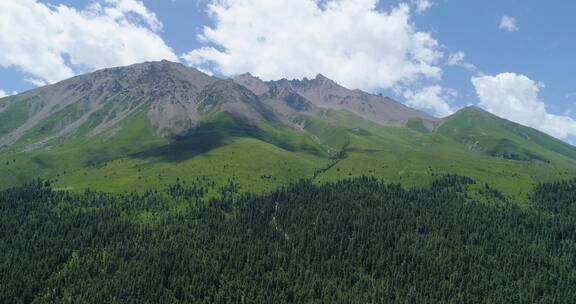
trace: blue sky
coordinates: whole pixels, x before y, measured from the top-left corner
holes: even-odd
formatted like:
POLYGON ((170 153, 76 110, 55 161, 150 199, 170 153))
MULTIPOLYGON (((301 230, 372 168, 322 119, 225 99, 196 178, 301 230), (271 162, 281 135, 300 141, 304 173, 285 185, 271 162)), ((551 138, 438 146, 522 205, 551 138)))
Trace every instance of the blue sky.
POLYGON ((554 136, 572 142, 576 132, 576 77, 571 77, 576 68, 576 61, 571 58, 576 52, 576 20, 571 16, 576 9, 576 2, 563 0, 537 1, 406 0, 402 1, 381 0, 218 0, 15 0, 0 2, 0 90, 7 95, 100 68, 166 58, 187 64, 222 77, 248 71, 265 79, 312 77, 319 72, 346 86, 386 94, 400 101, 439 116, 445 116, 467 105, 477 105, 500 116, 537 128, 554 136), (206 25, 214 30, 205 32, 206 25))
MULTIPOLYGON (((576 2, 572 1, 553 0, 544 2, 532 0, 524 1, 505 0, 493 1, 465 1, 445 0, 422 16, 417 16, 415 20, 422 28, 431 32, 444 44, 452 50, 461 50, 465 52, 467 60, 474 63, 483 72, 490 75, 506 72, 513 72, 526 75, 535 80, 544 83, 546 88, 541 91, 541 96, 549 106, 550 110, 560 114, 572 107, 576 101, 576 96, 566 97, 576 92, 576 77, 571 76, 576 69, 576 61, 572 59, 576 51, 576 20, 572 17, 576 9, 576 2), (513 16, 517 21, 518 31, 509 33, 499 29, 500 20, 503 15, 513 16)), ((446 70, 445 82, 463 91, 467 88, 470 93, 474 92, 467 74, 456 69, 446 70)), ((478 102, 473 98, 468 102, 478 102)))

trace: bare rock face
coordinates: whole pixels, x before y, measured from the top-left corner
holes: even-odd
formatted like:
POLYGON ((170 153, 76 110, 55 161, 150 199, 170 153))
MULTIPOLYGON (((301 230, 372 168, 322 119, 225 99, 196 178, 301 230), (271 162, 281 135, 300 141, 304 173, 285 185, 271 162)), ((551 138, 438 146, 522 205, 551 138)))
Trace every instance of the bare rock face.
POLYGON ((347 110, 368 120, 387 126, 404 126, 412 118, 422 119, 425 125, 432 127, 437 119, 426 113, 406 106, 387 97, 367 93, 360 90, 350 90, 341 86, 335 82, 320 74, 315 79, 290 80, 284 79, 276 81, 264 82, 249 74, 243 74, 233 80, 245 86, 256 94, 267 100, 277 101, 277 96, 281 96, 286 105, 297 111, 306 111, 312 109, 324 109, 347 110))
POLYGON ((6 134, 0 134, 0 147, 15 143, 28 132, 41 128, 47 133, 46 137, 30 144, 29 149, 39 148, 50 139, 74 135, 84 126, 90 125, 86 136, 94 136, 116 128, 126 119, 132 115, 142 112, 146 113, 157 135, 169 137, 179 135, 186 132, 214 114, 220 112, 228 112, 236 117, 250 121, 274 119, 274 113, 263 104, 254 93, 241 85, 209 76, 195 69, 176 63, 161 61, 100 70, 90 74, 74 77, 52 85, 32 90, 10 98, 9 102, 2 104, 3 112, 12 105, 26 103, 27 119, 15 129, 6 134), (44 125, 50 119, 58 120, 58 124, 50 125, 48 131, 44 125))
POLYGON ((215 115, 222 111, 230 114, 235 117, 247 122, 268 121, 272 121, 276 120, 276 113, 250 90, 230 80, 228 81, 218 81, 206 87, 198 96, 196 102, 198 112, 205 116, 215 115))
POLYGON ((0 133, 0 147, 16 143, 30 133, 34 133, 35 137, 27 143, 30 149, 39 148, 52 139, 76 135, 80 130, 84 130, 83 136, 95 136, 107 131, 117 131, 125 120, 139 113, 145 113, 157 135, 168 137, 180 135, 223 112, 249 123, 256 123, 260 121, 273 121, 290 124, 289 116, 294 113, 303 113, 314 116, 320 116, 328 109, 348 110, 364 118, 384 125, 403 126, 411 118, 420 118, 426 123, 432 124, 436 119, 423 112, 412 109, 390 99, 356 90, 350 90, 321 75, 313 79, 272 81, 265 82, 249 74, 242 74, 231 80, 224 80, 207 75, 197 70, 178 63, 160 61, 100 70, 92 73, 71 78, 55 84, 36 89, 0 101, 0 114, 17 108, 24 112, 22 120, 0 133))
POLYGON ((90 74, 74 77, 55 84, 32 90, 16 96, 11 100, 12 104, 19 103, 27 103, 28 112, 26 121, 16 129, 0 138, 0 146, 14 143, 26 133, 51 117, 62 116, 59 124, 50 130, 51 138, 71 135, 83 125, 98 116, 98 123, 92 123, 88 135, 93 136, 111 128, 137 111, 148 111, 152 124, 159 133, 165 135, 179 133, 182 120, 194 124, 198 120, 194 103, 196 96, 206 86, 220 80, 180 64, 163 61, 139 64, 123 67, 100 70, 90 74))
POLYGON ((245 87, 257 95, 262 95, 268 92, 269 86, 264 82, 260 78, 256 77, 249 73, 245 73, 237 76, 233 78, 233 81, 245 87))

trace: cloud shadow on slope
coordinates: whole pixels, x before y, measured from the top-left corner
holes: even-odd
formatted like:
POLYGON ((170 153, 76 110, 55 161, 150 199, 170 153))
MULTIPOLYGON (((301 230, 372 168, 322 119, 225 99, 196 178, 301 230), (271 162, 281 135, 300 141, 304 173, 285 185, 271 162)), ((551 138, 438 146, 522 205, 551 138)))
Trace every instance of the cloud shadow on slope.
POLYGON ((254 125, 236 120, 232 119, 220 119, 216 121, 204 123, 197 127, 191 130, 185 135, 174 137, 171 143, 158 147, 156 147, 131 155, 137 158, 158 158, 162 161, 169 162, 181 162, 209 152, 213 150, 231 143, 234 138, 254 138, 291 152, 302 151, 317 155, 322 153, 313 147, 297 147, 272 134, 266 132, 254 125))

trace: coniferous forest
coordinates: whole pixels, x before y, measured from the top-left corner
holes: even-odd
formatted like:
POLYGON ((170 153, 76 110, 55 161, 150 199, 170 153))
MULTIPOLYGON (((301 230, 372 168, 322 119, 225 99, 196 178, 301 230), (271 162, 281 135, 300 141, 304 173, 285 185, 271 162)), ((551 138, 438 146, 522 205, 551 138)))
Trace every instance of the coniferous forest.
POLYGON ((49 182, 39 181, 0 192, 0 303, 575 303, 576 293, 576 181, 541 184, 535 187, 526 204, 510 202, 496 190, 465 177, 450 175, 439 179, 426 188, 406 189, 399 185, 364 177, 322 185, 302 181, 266 194, 245 194, 236 192, 233 181, 210 199, 206 199, 207 188, 200 183, 177 183, 163 191, 117 194, 89 191, 79 194, 53 190, 49 182))

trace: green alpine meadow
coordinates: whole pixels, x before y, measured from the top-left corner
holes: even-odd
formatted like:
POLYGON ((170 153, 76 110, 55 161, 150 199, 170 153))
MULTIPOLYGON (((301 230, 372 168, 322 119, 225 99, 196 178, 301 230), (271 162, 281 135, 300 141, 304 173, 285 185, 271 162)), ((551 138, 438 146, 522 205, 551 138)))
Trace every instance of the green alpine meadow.
POLYGON ((0 100, 0 140, 1 188, 8 188, 40 178, 50 180, 56 189, 79 192, 89 189, 110 192, 160 190, 178 181, 210 180, 217 187, 233 181, 242 192, 265 193, 305 178, 319 184, 357 177, 368 176, 410 187, 427 186, 439 176, 456 173, 488 184, 519 204, 526 202, 532 188, 539 183, 576 178, 576 148, 541 132, 497 117, 477 107, 467 107, 450 116, 440 119, 410 108, 385 97, 347 89, 321 75, 313 79, 266 82, 248 74, 224 81, 180 64, 163 61, 98 71, 0 100))

